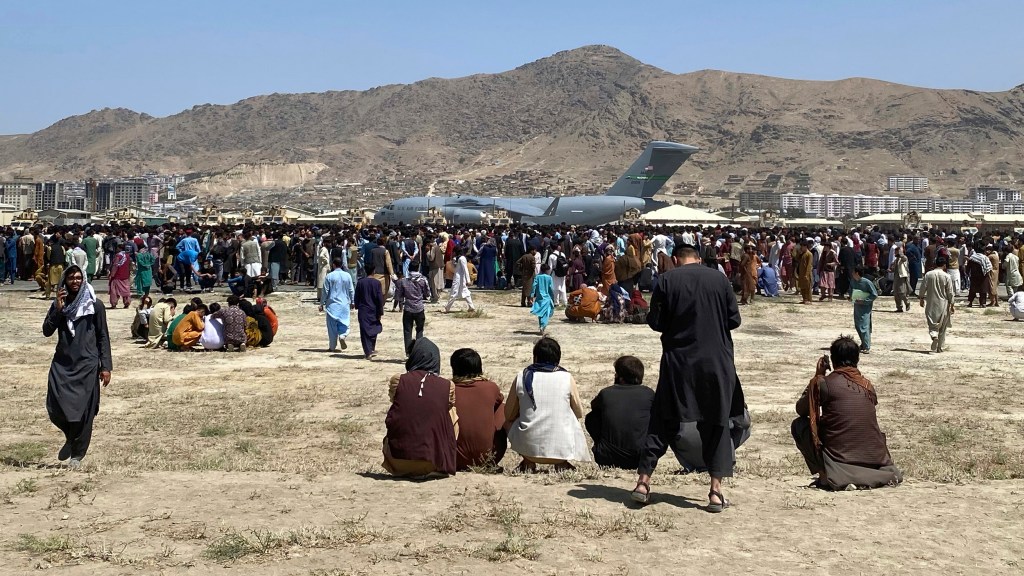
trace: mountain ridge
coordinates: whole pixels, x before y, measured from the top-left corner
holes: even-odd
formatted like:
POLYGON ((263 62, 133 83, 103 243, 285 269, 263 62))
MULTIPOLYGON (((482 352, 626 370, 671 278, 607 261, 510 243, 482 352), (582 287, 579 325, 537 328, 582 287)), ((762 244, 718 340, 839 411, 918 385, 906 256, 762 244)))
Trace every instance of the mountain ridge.
POLYGON ((0 174, 24 173, 38 178, 79 177, 136 173, 146 170, 213 173, 252 163, 311 164, 328 166, 317 174, 318 181, 350 181, 401 173, 424 173, 453 177, 510 173, 519 169, 542 169, 586 182, 607 182, 618 174, 645 140, 672 139, 703 148, 672 181, 697 180, 714 191, 729 174, 799 171, 809 172, 816 192, 879 192, 887 174, 912 173, 933 178, 942 192, 961 192, 966 185, 986 182, 1013 183, 1024 177, 1024 84, 1003 92, 922 88, 866 78, 808 81, 706 69, 678 75, 644 63, 612 47, 597 45, 562 51, 503 72, 374 87, 370 89, 253 96, 228 105, 201 104, 162 118, 123 108, 108 108, 66 118, 32 134, 0 137, 0 174))

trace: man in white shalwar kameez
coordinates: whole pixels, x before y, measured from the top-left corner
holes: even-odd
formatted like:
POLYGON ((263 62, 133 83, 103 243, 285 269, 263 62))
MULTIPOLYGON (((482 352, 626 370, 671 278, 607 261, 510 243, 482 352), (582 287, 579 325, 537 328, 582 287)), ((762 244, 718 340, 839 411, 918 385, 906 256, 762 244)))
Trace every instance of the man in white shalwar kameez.
POLYGON ((467 259, 465 255, 467 248, 462 246, 459 250, 454 266, 454 272, 448 301, 444 309, 446 313, 450 312, 452 306, 460 299, 465 299, 468 305, 469 311, 475 311, 469 286, 471 280, 468 265, 467 259))
POLYGON ((936 268, 926 273, 919 291, 920 305, 925 308, 925 315, 930 336, 932 341, 931 350, 939 353, 943 352, 945 345, 946 331, 951 325, 951 319, 954 309, 954 302, 955 294, 952 281, 947 273, 948 259, 944 256, 939 256, 936 260, 936 268))

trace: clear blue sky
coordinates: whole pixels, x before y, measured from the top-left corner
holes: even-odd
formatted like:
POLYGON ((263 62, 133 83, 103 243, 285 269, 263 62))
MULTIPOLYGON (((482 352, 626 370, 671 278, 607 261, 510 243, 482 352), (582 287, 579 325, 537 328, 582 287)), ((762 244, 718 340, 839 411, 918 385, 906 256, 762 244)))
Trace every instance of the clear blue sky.
POLYGON ((154 1, 5 0, 0 6, 0 60, 4 87, 0 92, 0 135, 36 131, 62 118, 104 107, 124 107, 162 117, 202 103, 230 103, 257 94, 367 88, 378 85, 506 70, 562 50, 589 44, 609 44, 647 63, 678 74, 707 68, 806 79, 832 79, 861 76, 920 86, 998 91, 1024 83, 1024 48, 1019 27, 1024 20, 1024 0, 816 0, 532 1, 435 1, 191 0, 154 1))

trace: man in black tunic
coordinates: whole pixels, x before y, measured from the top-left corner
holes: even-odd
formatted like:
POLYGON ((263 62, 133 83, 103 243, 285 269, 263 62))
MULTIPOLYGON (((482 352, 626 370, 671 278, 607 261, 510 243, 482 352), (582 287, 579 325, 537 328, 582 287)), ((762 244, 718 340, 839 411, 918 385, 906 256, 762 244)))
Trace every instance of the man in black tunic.
POLYGON ((65 434, 66 440, 57 457, 62 461, 69 459, 70 468, 78 468, 88 449, 91 438, 93 420, 99 409, 100 385, 107 386, 111 376, 112 362, 104 305, 97 302, 93 289, 84 279, 83 270, 74 264, 66 270, 61 278, 56 299, 47 313, 42 326, 44 337, 58 333, 58 340, 49 372, 46 405, 51 422, 65 434))
POLYGON ((741 320, 734 292, 728 279, 720 272, 702 265, 695 246, 677 245, 673 254, 681 262, 680 266, 661 275, 652 294, 648 322, 652 329, 661 333, 663 352, 658 383, 652 408, 646 448, 638 469, 639 479, 631 498, 645 504, 650 498, 650 478, 660 458, 667 450, 683 422, 696 422, 702 445, 702 452, 711 480, 708 511, 720 512, 730 505, 721 493, 721 479, 732 475, 734 459, 729 426, 730 417, 742 416, 744 407, 743 394, 735 369, 730 331, 739 327, 741 320))

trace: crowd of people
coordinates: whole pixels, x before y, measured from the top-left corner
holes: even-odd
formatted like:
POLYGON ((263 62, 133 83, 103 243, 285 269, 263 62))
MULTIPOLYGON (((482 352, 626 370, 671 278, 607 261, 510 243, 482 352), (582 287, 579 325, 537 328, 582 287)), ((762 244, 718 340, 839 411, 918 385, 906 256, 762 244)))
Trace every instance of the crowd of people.
POLYGON ((499 464, 509 444, 522 458, 518 468, 526 473, 546 464, 562 470, 582 461, 639 470, 632 498, 647 503, 656 462, 671 448, 685 470, 709 472, 708 510, 727 509, 720 481, 732 474, 736 449, 750 436, 751 424, 734 364, 730 331, 740 326, 739 306, 792 291, 803 305, 849 299, 859 343, 845 337, 835 341, 798 403, 793 439, 820 485, 834 489, 881 486, 900 482, 875 418, 876 392, 856 367, 860 356, 871 352, 872 308, 879 298, 892 295, 898 311, 907 311, 914 296, 923 309, 934 352, 942 352, 956 301, 966 292, 967 306, 997 306, 1002 281, 1013 319, 1024 319, 1024 239, 1014 234, 970 234, 938 231, 816 230, 617 226, 595 228, 510 226, 491 229, 407 227, 212 226, 199 229, 178 225, 147 227, 110 225, 3 230, 5 280, 36 281, 45 298, 57 293, 44 324, 44 334, 60 334, 50 378, 48 411, 69 440, 60 455, 78 462, 84 457, 102 383, 109 382, 111 368, 104 309, 89 281, 107 277, 110 308, 139 300, 131 333, 150 348, 236 350, 269 345, 277 331, 277 317, 266 299, 287 282, 313 288, 326 321, 329 350, 345 349, 355 310, 364 357, 373 360, 388 301, 402 317, 406 372, 391 379, 383 467, 402 477, 448 474, 474 466, 499 464), (473 311, 473 290, 519 290, 520 304, 536 316, 542 337, 556 311, 563 308, 568 320, 646 323, 661 334, 663 353, 656 390, 641 386, 645 367, 633 356, 616 360, 614 384, 594 398, 586 418, 573 376, 559 366, 561 350, 554 338, 540 338, 532 362, 517 375, 506 396, 484 376, 479 355, 473 349, 458 349, 451 357, 452 380, 442 378, 440 352, 424 333, 426 306, 437 305, 448 313, 460 299, 473 311), (231 293, 224 305, 194 297, 179 312, 175 292, 209 292, 225 284, 231 293), (154 282, 162 295, 155 303, 150 295, 154 282), (592 453, 587 447, 584 428, 594 441, 592 453))
MULTIPOLYGON (((390 406, 385 422, 387 433, 383 442, 383 467, 393 475, 419 478, 442 477, 477 468, 498 466, 510 446, 520 457, 518 472, 535 473, 539 466, 551 466, 556 471, 573 469, 573 462, 595 462, 599 465, 639 471, 632 498, 642 504, 651 500, 651 477, 660 459, 670 449, 685 472, 707 472, 711 479, 707 510, 721 513, 731 505, 722 492, 722 479, 732 475, 737 450, 750 436, 752 424, 734 363, 731 333, 741 322, 736 296, 723 275, 700 264, 696 247, 682 245, 675 253, 680 265, 660 278, 652 294, 648 325, 662 335, 663 354, 656 390, 643 386, 645 367, 636 356, 620 356, 613 365, 614 380, 594 397, 586 416, 574 376, 561 366, 561 347, 555 339, 544 336, 534 344, 532 362, 516 374, 506 395, 485 375, 480 355, 471 348, 460 348, 450 355, 451 380, 441 377, 441 351, 428 337, 415 339, 406 362, 406 372, 392 376, 389 385, 390 406), (590 449, 585 434, 593 441, 590 449)), ((793 440, 819 487, 835 490, 889 486, 902 483, 902 473, 894 466, 876 418, 877 395, 871 382, 858 371, 860 346, 848 336, 834 340, 828 356, 820 358, 814 376, 796 403, 797 417, 792 426, 793 440)))

